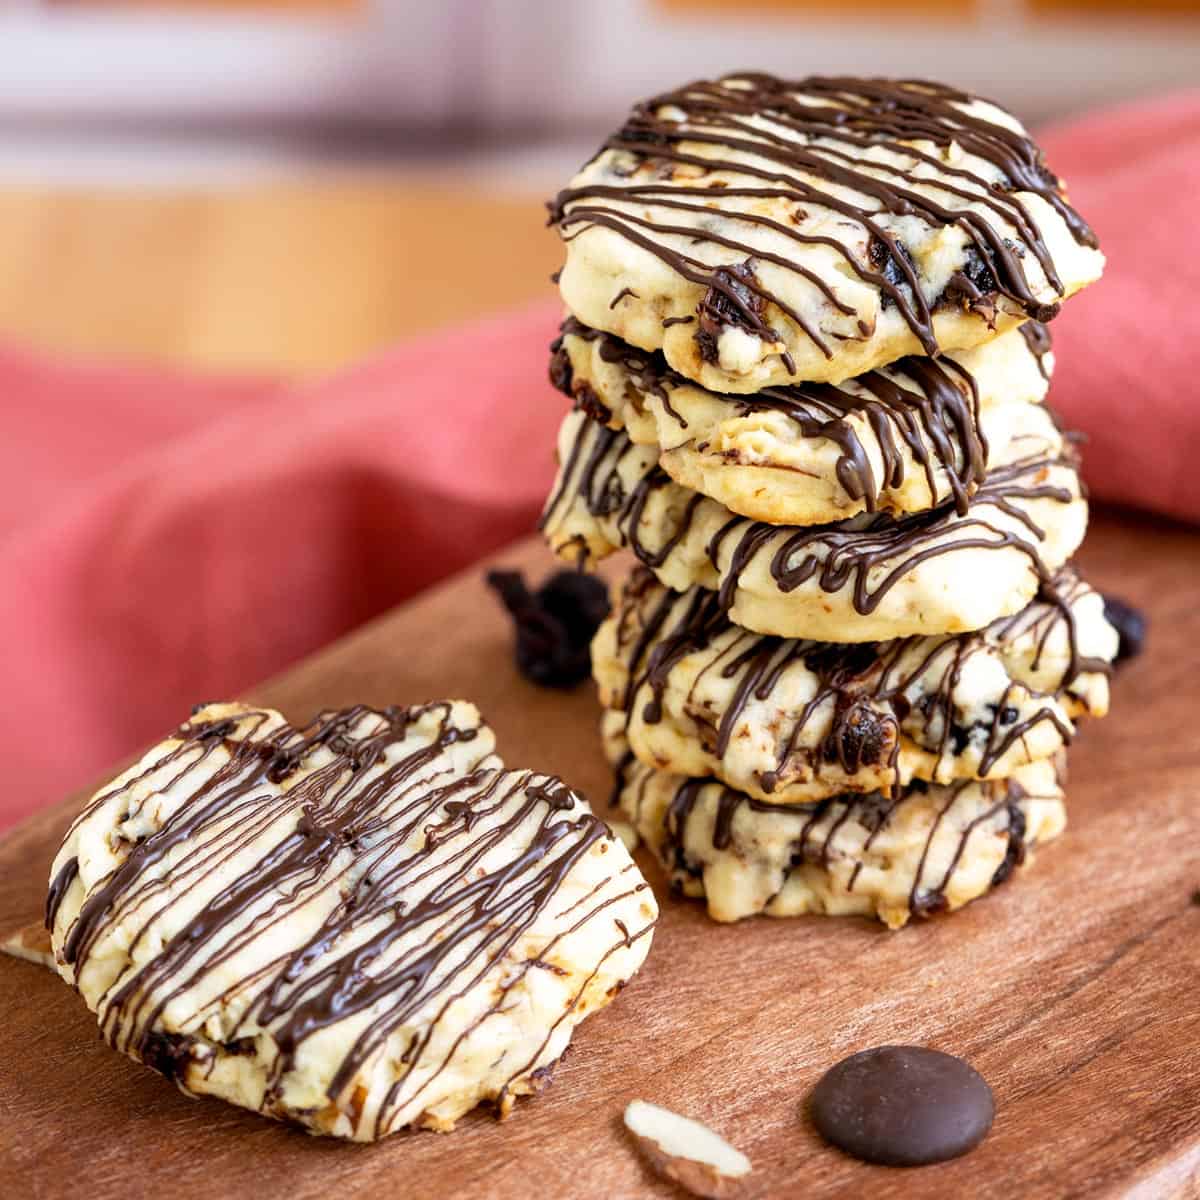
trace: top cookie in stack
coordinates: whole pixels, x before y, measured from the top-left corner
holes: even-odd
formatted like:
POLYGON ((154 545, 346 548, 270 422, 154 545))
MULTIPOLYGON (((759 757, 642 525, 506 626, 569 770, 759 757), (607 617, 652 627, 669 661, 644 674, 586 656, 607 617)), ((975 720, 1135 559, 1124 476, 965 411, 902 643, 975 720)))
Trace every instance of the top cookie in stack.
POLYGON ((691 84, 643 103, 556 199, 551 217, 568 245, 560 286, 565 303, 579 320, 645 350, 660 350, 672 370, 712 391, 741 394, 804 381, 837 383, 914 353, 930 356, 977 346, 1029 319, 1049 321, 1065 298, 1099 277, 1104 262, 1089 227, 1067 203, 1061 186, 1016 118, 988 102, 940 85, 906 81, 812 78, 794 82, 750 73, 691 84))
MULTIPOLYGON (((775 662, 838 663, 832 684, 825 666, 806 667, 805 679, 825 680, 808 700, 857 714, 880 660, 954 651, 946 699, 924 713, 936 741, 971 739, 993 700, 991 739, 1008 745, 1006 692, 966 699, 957 673, 986 644, 994 662, 1011 663, 1012 619, 1036 603, 1024 625, 1060 631, 1063 668, 1034 707, 1048 713, 1069 700, 1083 670, 1102 677, 1117 639, 1091 600, 1082 654, 1076 608, 1087 588, 1066 565, 1085 534, 1087 511, 1074 447, 1044 403, 1054 363, 1046 326, 1069 296, 1100 276, 1104 261, 1094 236, 1018 121, 986 100, 927 82, 738 75, 690 84, 642 103, 551 205, 567 254, 558 282, 569 313, 552 351, 551 380, 575 402, 559 433, 559 475, 541 523, 554 550, 581 565, 624 546, 692 611, 724 614, 680 625, 686 635, 663 637, 670 596, 649 603, 646 578, 636 578, 598 641, 609 750, 651 773, 656 793, 696 787, 697 762, 752 815, 734 873, 743 871, 765 844, 754 827, 780 805, 822 803, 885 785, 896 809, 913 780, 894 737, 847 756, 817 736, 811 752, 840 759, 793 798, 731 769, 730 736, 770 741, 738 688, 728 712, 684 675, 708 653, 720 679, 741 679, 742 659, 722 660, 723 645, 751 646, 756 703, 773 687, 775 662), (673 740, 644 735, 671 695, 681 697, 673 740), (833 655, 828 644, 883 643, 912 638, 912 647, 833 655), (603 675, 617 645, 631 675, 621 687, 603 675), (642 709, 635 697, 649 680, 651 698, 642 709)), ((695 878, 712 865, 679 828, 684 805, 662 801, 653 820, 675 822, 674 839, 641 829, 654 848, 695 878)), ((889 690, 871 717, 902 730, 915 696, 889 690)), ((963 766, 979 816, 1007 777, 963 766)), ((827 877, 795 904, 846 912, 827 877)), ((1026 757, 1045 768, 1072 731, 1057 717, 1057 734, 1026 757)), ((940 798, 907 824, 932 839, 940 798)), ((973 822, 949 862, 969 865, 973 822)), ((639 823, 644 806, 635 797, 623 806, 639 823)), ((1103 715, 1107 686, 1085 710, 1103 715)), ((792 752, 760 778, 775 781, 792 752)), ((891 894, 888 921, 905 907, 891 894)), ((910 881, 913 912, 921 879, 910 881)))

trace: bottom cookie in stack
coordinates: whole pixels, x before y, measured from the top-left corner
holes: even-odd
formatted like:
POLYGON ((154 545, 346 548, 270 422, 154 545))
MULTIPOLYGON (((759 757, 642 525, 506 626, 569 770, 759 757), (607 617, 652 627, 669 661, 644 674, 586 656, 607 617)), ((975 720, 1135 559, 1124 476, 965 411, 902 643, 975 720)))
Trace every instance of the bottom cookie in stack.
POLYGON ((1119 644, 1099 594, 1064 567, 1025 610, 971 634, 919 636, 882 643, 833 644, 756 635, 731 623, 710 591, 671 592, 643 570, 634 570, 593 644, 593 669, 606 711, 602 725, 607 751, 618 772, 616 802, 683 894, 705 898, 713 918, 727 922, 758 913, 780 916, 814 913, 871 915, 898 929, 912 917, 956 909, 1009 877, 1031 847, 1057 836, 1066 822, 1062 791, 1065 750, 1080 716, 1104 716, 1108 702, 1108 671, 1119 644))
POLYGON ((659 771, 624 753, 619 760, 616 803, 661 864, 673 888, 688 897, 705 899, 710 917, 726 923, 759 914, 782 917, 812 914, 874 916, 896 930, 911 918, 957 909, 1006 880, 1016 867, 1028 862, 1030 849, 1059 835, 1067 821, 1057 763, 1044 761, 1021 768, 1009 779, 936 785, 916 780, 895 795, 849 793, 809 805, 764 804, 713 779, 694 779, 659 771))

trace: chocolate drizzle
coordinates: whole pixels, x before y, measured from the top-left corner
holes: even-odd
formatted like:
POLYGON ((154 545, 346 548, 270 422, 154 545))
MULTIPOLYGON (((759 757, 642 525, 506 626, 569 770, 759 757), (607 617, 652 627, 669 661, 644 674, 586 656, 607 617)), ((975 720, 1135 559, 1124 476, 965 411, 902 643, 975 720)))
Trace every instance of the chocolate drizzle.
MULTIPOLYGON (((1016 549, 1027 555, 1031 566, 1043 580, 1048 575, 1036 545, 1045 534, 1019 505, 1022 500, 1049 499, 1066 505, 1074 498, 1068 489, 1037 482, 1060 459, 1039 455, 991 471, 964 516, 955 518, 955 533, 967 535, 948 540, 943 537, 950 522, 946 509, 936 509, 895 519, 881 517, 855 530, 834 525, 816 526, 791 533, 773 553, 770 571, 781 592, 791 592, 813 578, 825 592, 837 592, 851 585, 855 610, 862 615, 873 613, 894 585, 928 559, 964 549, 1016 549), (1016 519, 1022 527, 1020 533, 1002 528, 984 515, 988 505, 1016 519), (877 581, 871 575, 878 566, 888 569, 877 581)), ((728 607, 739 576, 765 536, 760 527, 747 528, 744 518, 729 522, 709 543, 708 555, 717 564, 723 542, 740 534, 730 560, 732 565, 722 589, 728 607)))
MULTIPOLYGON (((460 723, 449 703, 378 712, 361 706, 323 714, 306 729, 272 725, 269 713, 245 709, 232 720, 196 721, 179 729, 178 743, 122 787, 133 804, 141 778, 152 795, 175 787, 183 797, 155 830, 137 842, 110 875, 91 889, 63 940, 61 956, 81 977, 98 947, 119 924, 134 930, 131 957, 165 911, 179 903, 190 914, 154 955, 137 957, 103 994, 99 1009, 102 1033, 111 1044, 186 1085, 190 1068, 215 1053, 203 1038, 165 1033, 160 1020, 170 1004, 172 1026, 199 1030, 218 1018, 230 1024, 221 1041, 236 1048, 255 1036, 270 1065, 263 1111, 287 1117, 278 1092, 308 1040, 342 1021, 357 1031, 327 1086, 328 1100, 336 1104, 378 1053, 409 1025, 418 1027, 507 961, 505 980, 478 1024, 502 1007, 512 986, 566 934, 646 885, 607 880, 564 923, 556 917, 534 958, 523 962, 518 948, 584 855, 609 834, 573 793, 554 777, 499 769, 484 745, 463 774, 444 757, 452 746, 477 740, 481 728, 460 723), (211 1004, 212 974, 311 902, 316 907, 297 919, 312 930, 300 941, 265 942, 254 971, 224 990, 244 1001, 231 1014, 211 1004), (189 890, 220 871, 225 878, 196 912, 188 909, 189 890), (195 1014, 181 1014, 178 1006, 188 994, 201 998, 195 1014)), ((465 1032, 439 1062, 428 1055, 431 1027, 404 1054, 404 1069, 369 1114, 373 1137, 393 1130, 392 1120, 446 1069, 465 1032)), ((51 924, 74 869, 69 858, 52 883, 47 912, 51 924)), ((117 793, 101 793, 78 820, 82 821, 117 793)), ((537 1062, 513 1063, 509 1084, 537 1062)))
POLYGON ((651 726, 664 720, 664 696, 673 672, 688 655, 702 656, 674 704, 694 723, 714 762, 721 763, 746 719, 749 704, 769 701, 784 679, 802 668, 814 676, 808 700, 795 708, 783 707, 767 721, 777 753, 773 767, 757 772, 757 790, 768 797, 795 781, 816 780, 830 764, 839 770, 840 787, 854 787, 854 775, 873 768, 871 779, 888 778, 899 795, 901 733, 941 764, 973 747, 979 777, 988 775, 1041 724, 1050 725, 1063 745, 1075 732, 1057 698, 1086 673, 1108 674, 1110 663, 1080 655, 1073 606, 1091 590, 1069 570, 1063 568, 1043 589, 1040 598, 1015 618, 1005 618, 976 633, 903 638, 881 643, 826 643, 753 634, 730 623, 714 594, 697 588, 681 594, 659 585, 648 571, 638 569, 626 584, 617 613, 617 652, 627 679, 621 702, 627 732, 635 716, 651 726), (1057 632, 1069 648, 1062 678, 1047 680, 1049 692, 1030 691, 1011 675, 1003 692, 974 712, 958 691, 964 670, 974 656, 996 653, 1002 657, 1018 636, 1034 642, 1034 671, 1049 638, 1057 632), (703 690, 712 676, 733 682, 732 695, 716 715, 703 690))
MULTIPOLYGON (((901 487, 906 473, 905 448, 924 473, 930 495, 937 498, 943 490, 937 475, 941 470, 957 512, 964 513, 971 493, 985 480, 988 448, 980 427, 979 391, 973 376, 951 358, 931 359, 910 355, 881 370, 868 372, 854 380, 855 388, 813 383, 765 388, 754 395, 720 396, 738 417, 761 411, 778 411, 795 423, 804 439, 827 439, 838 445, 837 478, 846 495, 872 513, 878 510, 883 490, 901 487), (877 480, 854 419, 869 426, 881 455, 882 475, 877 480)), ((603 362, 620 364, 635 388, 658 399, 682 429, 688 425, 670 405, 671 392, 690 383, 671 369, 660 352, 643 352, 568 316, 552 349, 555 363, 567 363, 551 371, 552 382, 578 406, 595 417, 597 404, 604 409, 604 424, 612 418, 608 406, 601 405, 590 383, 571 371, 565 338, 580 338, 595 346, 603 362)), ((1045 375, 1042 352, 1026 338, 1045 375)), ((1049 334, 1038 324, 1043 335, 1048 348, 1049 334)))
POLYGON ((45 928, 51 931, 64 895, 78 876, 79 864, 77 856, 70 856, 52 878, 48 891, 45 908, 45 928))
MULTIPOLYGON (((892 589, 927 560, 964 550, 1015 550, 1024 556, 1040 581, 1050 577, 1039 548, 1046 535, 1026 510, 1029 501, 1048 500, 1065 505, 1077 498, 1070 488, 1045 481, 1055 467, 1076 468, 1075 454, 1069 445, 1056 454, 1041 450, 990 471, 962 516, 950 505, 897 518, 882 513, 814 526, 777 526, 730 514, 706 542, 705 555, 721 576, 720 604, 732 607, 744 573, 759 554, 769 555, 769 572, 780 593, 791 592, 812 580, 825 593, 848 592, 857 614, 872 614, 892 589)), ((721 505, 675 483, 656 462, 629 469, 625 463, 646 452, 635 446, 624 431, 605 428, 588 419, 568 417, 577 424, 539 527, 551 535, 575 513, 585 513, 614 545, 629 547, 644 565, 659 569, 690 534, 703 510, 710 526, 714 512, 729 513, 721 505), (654 493, 666 493, 663 529, 642 520, 654 493)))
POLYGON ((1037 361, 1039 369, 1044 379, 1050 380, 1050 372, 1047 360, 1053 347, 1049 331, 1044 324, 1034 321, 1027 321, 1019 327, 1020 331, 1031 353, 1037 361))
POLYGON ((612 230, 706 292, 696 336, 701 355, 712 361, 710 317, 777 345, 769 308, 788 317, 828 359, 834 355, 827 336, 750 269, 729 268, 730 258, 769 265, 807 280, 837 312, 857 315, 824 278, 805 266, 802 250, 813 245, 833 249, 848 272, 881 291, 884 305, 896 307, 928 356, 939 352, 932 316, 939 307, 954 306, 977 312, 990 322, 1001 297, 1035 320, 1049 320, 1058 310, 1031 283, 1024 264, 1035 259, 1050 288, 1061 298, 1065 290, 1046 244, 1022 194, 1037 195, 1059 215, 1078 244, 1095 248, 1096 237, 1064 199, 1061 186, 1028 136, 963 110, 974 98, 958 90, 923 81, 814 77, 791 81, 753 72, 692 83, 637 104, 623 127, 603 144, 608 169, 598 179, 567 188, 551 204, 551 221, 567 241, 593 226, 612 230), (915 218, 932 229, 957 228, 966 237, 965 259, 943 296, 929 298, 906 246, 894 235, 890 218, 915 218), (859 232, 842 241, 807 219, 809 208, 834 214, 859 232), (767 231, 796 247, 786 258, 734 234, 740 226, 753 236, 767 231), (764 200, 796 213, 788 224, 765 214, 764 200), (950 147, 957 147, 983 166, 956 165, 950 147), (867 155, 882 148, 896 159, 867 155), (860 259, 854 243, 868 247, 860 259))

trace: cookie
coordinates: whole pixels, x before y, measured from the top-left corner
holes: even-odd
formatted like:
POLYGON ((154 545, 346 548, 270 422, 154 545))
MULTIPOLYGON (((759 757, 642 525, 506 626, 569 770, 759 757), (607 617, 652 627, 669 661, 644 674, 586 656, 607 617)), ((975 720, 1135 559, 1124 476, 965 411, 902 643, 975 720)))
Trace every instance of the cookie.
POLYGON ((910 357, 837 386, 813 383, 771 388, 747 397, 707 392, 667 367, 660 353, 647 354, 569 318, 553 348, 551 380, 587 412, 614 428, 625 428, 634 443, 658 448, 658 463, 678 483, 709 496, 739 515, 776 524, 811 524, 838 521, 864 512, 915 513, 952 501, 959 512, 985 477, 987 465, 1004 465, 1023 434, 1042 428, 1045 416, 1027 410, 1045 397, 1054 359, 1043 327, 1030 322, 979 347, 937 360, 910 357))
POLYGON ((643 569, 636 570, 620 593, 614 614, 601 626, 593 646, 593 665, 609 735, 624 738, 641 761, 671 774, 710 776, 756 799, 778 803, 806 803, 848 792, 887 792, 916 778, 943 784, 962 779, 1007 777, 1028 763, 1055 757, 1071 741, 1078 716, 1102 717, 1108 711, 1108 676, 1118 648, 1118 634, 1105 618, 1103 597, 1065 567, 1056 574, 1027 608, 971 634, 918 636, 881 643, 846 644, 791 640, 754 634, 731 623, 711 591, 672 592, 643 569))
POLYGON ((1066 561, 1081 542, 1088 521, 1073 449, 1042 406, 1026 405, 1043 426, 1014 444, 1009 464, 991 469, 963 516, 952 505, 900 518, 871 513, 824 526, 776 526, 739 517, 717 502, 676 483, 658 466, 655 448, 635 445, 625 431, 609 429, 580 410, 567 414, 559 434, 559 473, 540 524, 554 552, 571 562, 586 563, 626 546, 668 586, 681 591, 693 586, 716 590, 734 622, 758 632, 828 641, 886 640, 915 634, 974 630, 1025 607, 1047 576, 1066 561))
POLYGON ((658 860, 674 889, 688 897, 705 898, 709 917, 727 923, 758 914, 781 917, 815 914, 873 916, 895 930, 911 919, 957 909, 1006 880, 1029 857, 1029 849, 1058 836, 1065 826, 1065 807, 1054 764, 1045 762, 1022 768, 1011 779, 987 782, 963 781, 946 787, 915 782, 894 798, 876 794, 843 796, 805 807, 764 804, 712 780, 696 780, 660 772, 627 757, 620 771, 618 802, 658 860))
POLYGON ((446 1131, 480 1101, 495 1101, 503 1115, 517 1096, 541 1089, 580 1020, 606 1005, 638 969, 648 949, 656 913, 654 898, 628 854, 580 798, 555 777, 504 768, 494 752, 494 736, 471 704, 453 701, 381 711, 360 707, 323 714, 306 729, 291 728, 277 712, 234 704, 207 706, 92 799, 71 827, 53 865, 47 910, 58 971, 79 990, 111 1046, 158 1070, 192 1095, 211 1095, 321 1133, 367 1142, 411 1125, 446 1131))
POLYGON ((1019 122, 997 106, 950 87, 918 81, 815 77, 789 81, 756 73, 692 83, 636 105, 627 119, 551 204, 551 218, 566 246, 559 291, 577 318, 644 350, 662 350, 671 368, 712 391, 742 393, 802 381, 840 382, 910 354, 932 355, 978 345, 1028 319, 1047 322, 1065 298, 1099 277, 1105 262, 1094 237, 1019 122))

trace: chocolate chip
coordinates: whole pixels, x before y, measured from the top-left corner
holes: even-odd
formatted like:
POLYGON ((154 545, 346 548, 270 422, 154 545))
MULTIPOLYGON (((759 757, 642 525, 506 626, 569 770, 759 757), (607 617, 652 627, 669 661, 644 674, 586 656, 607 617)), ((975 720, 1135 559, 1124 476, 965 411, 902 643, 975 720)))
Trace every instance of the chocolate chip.
POLYGON ((516 625, 515 657, 518 668, 525 677, 542 686, 568 688, 584 680, 590 673, 590 641, 609 610, 606 586, 598 579, 580 572, 564 571, 554 574, 535 592, 530 592, 520 572, 493 570, 487 574, 487 584, 497 592, 516 625))
POLYGON ((810 1100, 811 1119, 823 1137, 846 1152, 864 1161, 896 1166, 919 1166, 956 1157, 978 1146, 990 1128, 995 1114, 991 1088, 971 1066, 959 1058, 936 1050, 912 1046, 884 1046, 856 1053, 831 1068, 815 1087, 810 1100))
POLYGON ((1121 663, 1139 655, 1143 650, 1147 628, 1147 618, 1142 611, 1114 596, 1104 595, 1104 614, 1109 623, 1117 630, 1119 637, 1118 651, 1115 662, 1121 663))

